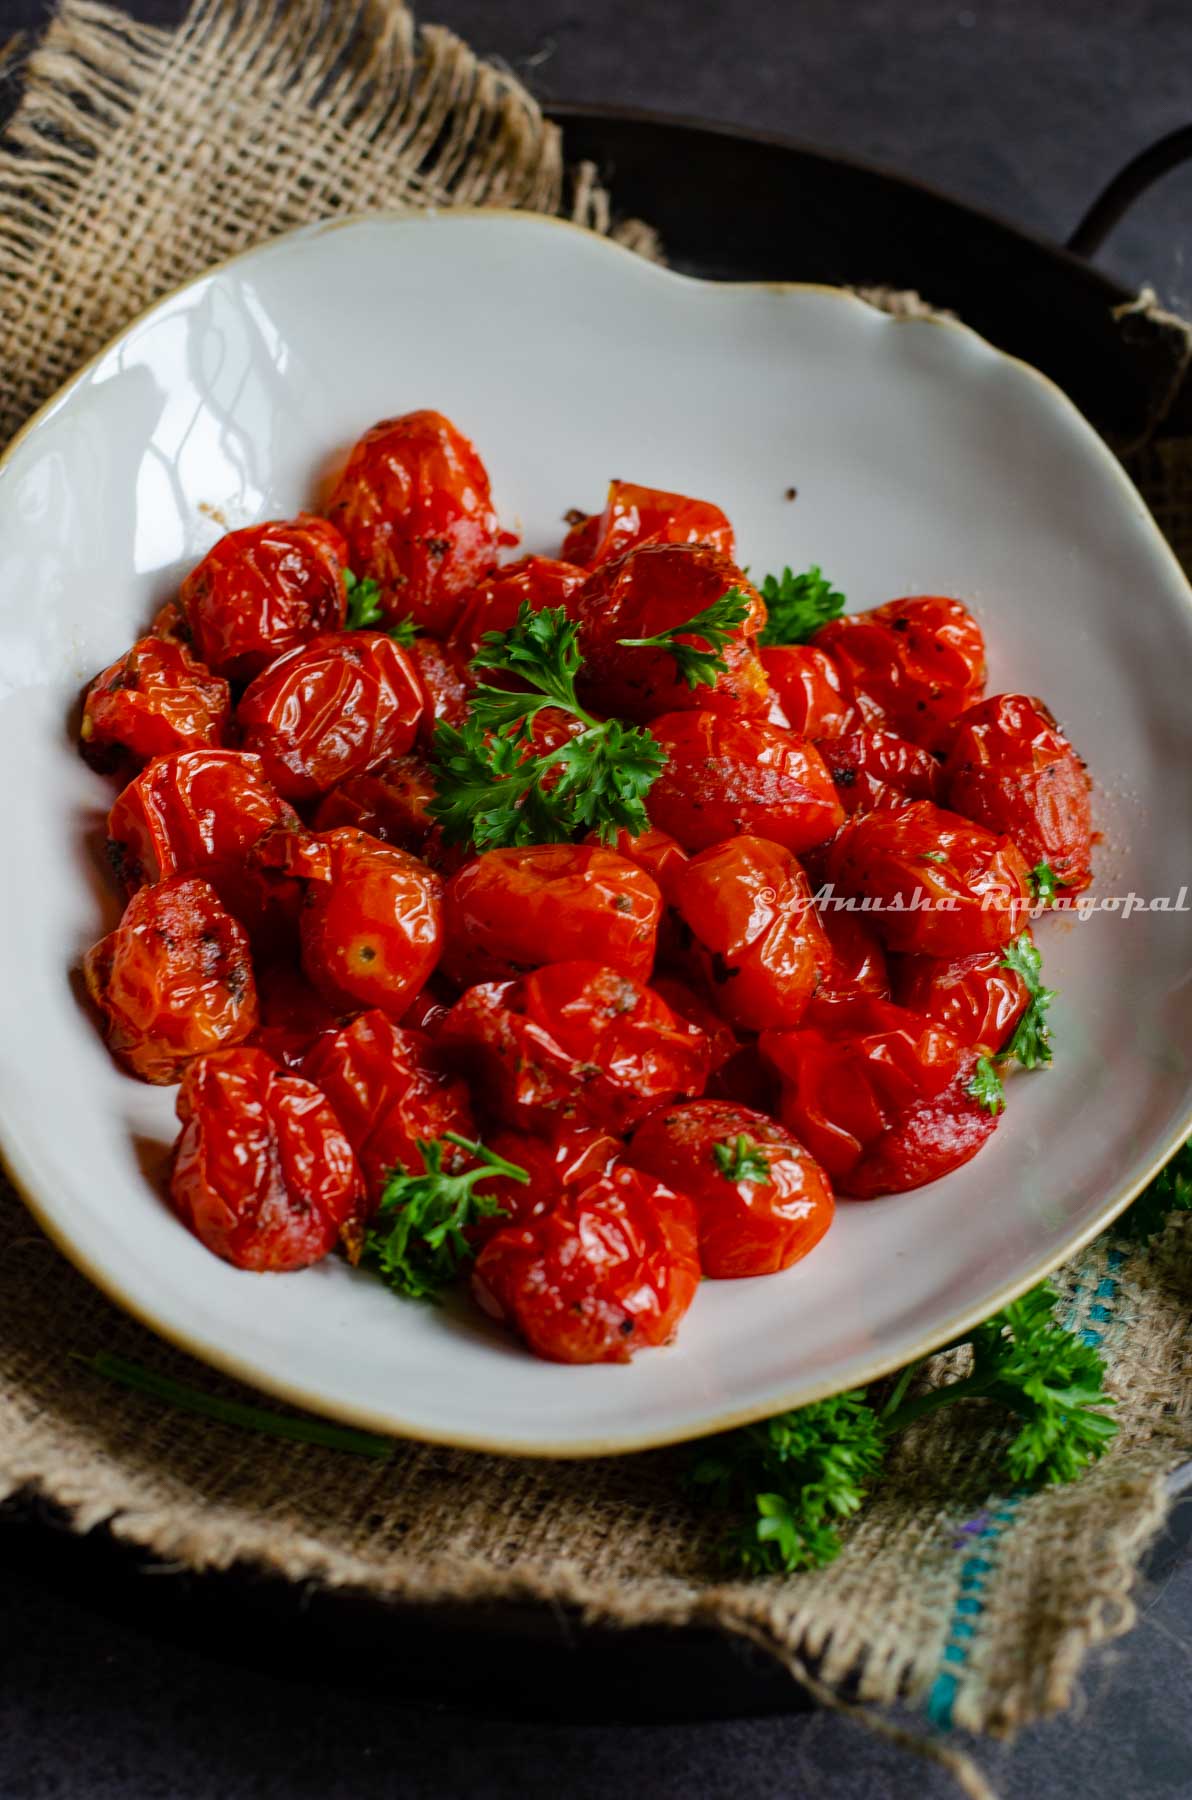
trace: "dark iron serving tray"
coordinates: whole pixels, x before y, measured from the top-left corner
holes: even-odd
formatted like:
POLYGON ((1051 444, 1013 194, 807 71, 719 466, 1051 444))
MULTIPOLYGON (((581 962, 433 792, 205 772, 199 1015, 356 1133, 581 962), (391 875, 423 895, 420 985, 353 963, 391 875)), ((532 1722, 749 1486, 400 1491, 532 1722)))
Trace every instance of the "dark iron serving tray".
MULTIPOLYGON (((781 279, 917 290, 935 306, 951 309, 994 343, 1046 371, 1114 444, 1130 445, 1149 433, 1192 435, 1192 380, 1184 380, 1187 348, 1177 331, 1129 307, 1135 297, 1085 261, 1136 197, 1160 175, 1192 155, 1192 127, 1173 134, 1133 161, 1091 207, 1066 247, 1055 246, 917 183, 779 138, 645 113, 560 105, 550 109, 566 130, 570 157, 594 161, 613 184, 619 209, 656 225, 672 267, 712 279, 781 279)), ((25 1502, 0 1510, 0 1577, 15 1573, 157 1638, 240 1665, 396 1696, 552 1719, 627 1720, 732 1717, 798 1709, 808 1702, 787 1674, 761 1653, 707 1629, 614 1631, 583 1626, 564 1609, 509 1604, 424 1610, 295 1585, 247 1570, 146 1580, 154 1565, 101 1530, 76 1538, 45 1506, 25 1502)), ((1192 1507, 1180 1507, 1149 1568, 1156 1577, 1192 1535, 1192 1507)), ((1176 1492, 1192 1491, 1192 1466, 1172 1480, 1176 1492)))

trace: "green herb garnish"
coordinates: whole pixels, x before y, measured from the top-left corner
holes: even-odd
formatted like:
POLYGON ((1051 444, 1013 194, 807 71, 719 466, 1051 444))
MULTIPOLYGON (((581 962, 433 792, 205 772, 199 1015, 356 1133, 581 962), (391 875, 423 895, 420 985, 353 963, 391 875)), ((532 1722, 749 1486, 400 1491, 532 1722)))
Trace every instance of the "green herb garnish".
POLYGON ((410 614, 386 626, 378 582, 371 578, 358 579, 351 570, 344 569, 344 577, 347 599, 346 629, 380 629, 404 647, 410 645, 417 637, 417 627, 410 614))
POLYGON ((395 1168, 388 1177, 376 1212, 366 1231, 363 1258, 393 1290, 406 1298, 435 1300, 474 1253, 464 1233, 481 1218, 505 1216, 494 1198, 477 1192, 478 1183, 499 1174, 524 1184, 530 1180, 526 1170, 486 1149, 481 1143, 448 1131, 442 1140, 418 1143, 425 1171, 417 1176, 395 1168), (477 1160, 477 1166, 455 1174, 443 1169, 445 1145, 455 1146, 477 1160))
POLYGON ((966 1091, 995 1117, 1005 1106, 1004 1086, 995 1059, 983 1055, 978 1057, 973 1076, 966 1091))
POLYGON ((1045 908, 1055 905, 1061 884, 1049 864, 1041 862, 1028 872, 1028 879, 1034 900, 1045 908))
POLYGON ((1023 981, 1030 997, 1028 1005, 1002 1055, 1001 1060, 1016 1060, 1029 1070, 1051 1062, 1052 1052, 1046 1014, 1056 993, 1042 983, 1040 952, 1028 935, 1024 933, 1008 947, 1002 966, 1017 974, 1023 981))
POLYGON ((618 643, 627 647, 657 648, 667 650, 674 659, 678 672, 691 690, 702 685, 715 686, 718 676, 726 668, 723 652, 750 611, 750 600, 742 590, 734 586, 729 588, 723 596, 685 622, 651 637, 618 639, 618 643), (703 640, 704 648, 683 640, 691 637, 703 640))
POLYGON ((768 611, 767 621, 757 641, 762 647, 805 643, 821 626, 842 613, 846 598, 833 588, 817 565, 812 565, 806 572, 796 575, 786 566, 781 576, 767 575, 763 580, 760 590, 768 611))

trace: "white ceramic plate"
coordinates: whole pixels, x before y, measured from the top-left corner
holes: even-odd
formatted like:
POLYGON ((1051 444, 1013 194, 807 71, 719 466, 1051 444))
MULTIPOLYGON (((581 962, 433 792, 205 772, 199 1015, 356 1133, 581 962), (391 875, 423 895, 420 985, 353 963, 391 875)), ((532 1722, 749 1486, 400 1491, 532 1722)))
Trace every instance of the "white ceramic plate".
POLYGON ((564 1368, 537 1361, 463 1304, 438 1311, 402 1303, 336 1258, 296 1276, 239 1273, 209 1255, 172 1217, 148 1177, 174 1135, 173 1096, 119 1074, 79 1000, 72 970, 118 912, 97 855, 111 788, 78 760, 67 725, 80 686, 125 647, 221 529, 297 511, 329 458, 378 417, 416 407, 443 409, 475 439, 527 548, 552 551, 566 507, 597 505, 610 474, 716 499, 735 521, 742 558, 757 570, 818 560, 859 609, 907 592, 948 592, 969 600, 988 635, 991 689, 1044 694, 1091 764, 1102 831, 1096 892, 1174 897, 1192 877, 1192 595, 1141 501, 1091 430, 1056 388, 961 327, 893 320, 830 289, 708 285, 663 271, 576 229, 518 215, 458 215, 373 219, 301 232, 238 259, 156 306, 54 400, 10 452, 0 475, 0 818, 6 878, 0 888, 0 1140, 32 1209, 67 1254, 122 1305, 197 1355, 297 1404, 384 1430, 485 1448, 562 1455, 640 1448, 744 1421, 872 1377, 943 1341, 1040 1277, 1111 1218, 1192 1127, 1192 946, 1186 913, 1103 914, 1042 930, 1058 1050, 1051 1072, 1012 1080, 1004 1125, 975 1162, 930 1188, 868 1205, 849 1204, 809 1261, 775 1278, 703 1284, 676 1345, 617 1367, 564 1368))

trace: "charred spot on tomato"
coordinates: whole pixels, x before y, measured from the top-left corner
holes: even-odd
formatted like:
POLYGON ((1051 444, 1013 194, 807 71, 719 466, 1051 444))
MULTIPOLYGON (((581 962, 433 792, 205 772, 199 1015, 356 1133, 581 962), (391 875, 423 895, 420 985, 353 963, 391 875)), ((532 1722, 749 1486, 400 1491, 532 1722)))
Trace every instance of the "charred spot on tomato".
POLYGON ((446 556, 451 547, 449 539, 442 537, 431 537, 424 540, 427 553, 436 559, 441 559, 446 556))
POLYGON ((633 910, 633 899, 627 894, 622 893, 614 896, 612 900, 612 906, 614 910, 621 912, 627 912, 633 910))
POLYGON ((631 1335, 634 1330, 634 1321, 631 1316, 626 1316, 622 1321, 619 1327, 621 1334, 625 1336, 631 1335))
POLYGON ((853 766, 845 766, 834 772, 833 779, 837 786, 851 787, 858 779, 858 769, 853 766))
POLYGON ((910 628, 910 620, 904 616, 901 616, 892 621, 892 629, 902 632, 907 632, 910 628))
POLYGON ((571 507, 566 510, 562 516, 563 522, 571 527, 580 525, 587 519, 588 515, 581 509, 577 507, 571 507))
POLYGON ((365 943, 356 947, 355 956, 358 961, 368 964, 374 961, 377 953, 375 947, 370 944, 365 943))

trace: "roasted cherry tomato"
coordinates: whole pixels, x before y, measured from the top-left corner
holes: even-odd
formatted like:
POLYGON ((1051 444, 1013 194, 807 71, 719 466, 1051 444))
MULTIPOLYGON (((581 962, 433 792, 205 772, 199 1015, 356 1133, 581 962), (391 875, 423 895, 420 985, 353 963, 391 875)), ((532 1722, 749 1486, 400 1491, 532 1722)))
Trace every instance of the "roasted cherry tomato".
POLYGON ((819 918, 832 953, 831 967, 817 991, 821 994, 842 994, 859 991, 872 993, 887 1000, 891 997, 890 977, 885 956, 878 938, 856 913, 843 906, 837 906, 828 901, 819 910, 819 918))
POLYGON ((541 1216, 497 1232, 482 1249, 473 1270, 472 1289, 483 1309, 514 1327, 537 1354, 551 1360, 574 1363, 627 1362, 637 1349, 669 1342, 693 1298, 700 1278, 693 1204, 641 1171, 621 1165, 592 1180, 566 1188, 555 1206, 541 1216))
POLYGON ((1024 926, 1032 904, 1027 865, 1013 843, 927 801, 917 801, 897 810, 883 809, 853 817, 832 844, 825 863, 829 881, 844 894, 870 901, 872 925, 888 949, 950 957, 1007 944, 1024 926))
POLYGON ((740 1047, 737 1035, 724 1017, 715 1010, 710 1002, 676 974, 656 974, 651 979, 650 986, 679 1017, 698 1027, 708 1039, 710 1056, 709 1077, 713 1076, 736 1055, 740 1047))
POLYGON ((249 681, 269 663, 319 633, 340 631, 345 621, 344 540, 332 524, 309 514, 290 521, 277 521, 229 532, 183 581, 178 598, 196 654, 212 671, 238 682, 249 681))
POLYGON ((732 526, 722 510, 714 504, 614 479, 610 484, 603 513, 574 516, 562 550, 563 558, 589 569, 617 558, 642 545, 667 543, 708 545, 730 558, 736 553, 732 526))
POLYGON ((475 684, 465 661, 448 645, 436 638, 419 634, 407 651, 416 670, 424 697, 424 705, 418 731, 418 743, 428 752, 433 742, 435 728, 441 720, 455 727, 461 727, 467 716, 470 696, 475 684))
POLYGON ((1023 695, 1005 694, 990 698, 966 711, 956 724, 944 768, 947 804, 955 811, 1013 840, 1031 868, 1045 862, 1068 893, 1082 892, 1091 880, 1092 823, 1089 780, 1083 763, 1041 701, 1023 695))
MULTIPOLYGON (((463 608, 452 631, 449 645, 468 664, 479 653, 486 633, 508 631, 516 624, 521 604, 528 604, 534 613, 547 608, 564 608, 571 617, 575 611, 575 598, 588 575, 584 568, 532 554, 496 569, 464 598, 463 608)), ((501 685, 502 675, 486 670, 483 680, 501 685)))
POLYGON ((812 1157, 790 1133, 764 1113, 723 1100, 703 1100, 657 1111, 636 1130, 627 1154, 633 1165, 647 1170, 695 1203, 698 1226, 700 1264, 705 1275, 716 1279, 773 1274, 801 1259, 821 1240, 833 1219, 834 1201, 829 1181, 812 1157))
POLYGON ((346 827, 323 834, 318 843, 326 851, 326 877, 315 875, 308 884, 300 922, 302 964, 311 981, 332 1003, 383 1010, 399 1016, 436 967, 441 947, 441 881, 437 875, 409 853, 346 827))
POLYGON ((513 977, 549 962, 565 961, 581 956, 646 981, 652 969, 662 898, 655 883, 638 865, 600 845, 548 844, 488 851, 470 861, 451 878, 445 887, 443 969, 459 986, 513 977))
POLYGON ((856 728, 860 722, 856 706, 846 691, 839 671, 827 652, 808 644, 763 647, 759 652, 761 663, 771 689, 781 706, 789 728, 806 737, 818 740, 837 737, 856 728))
POLYGON ((866 725, 891 730, 930 750, 944 746, 950 723, 981 696, 986 676, 984 641, 978 624, 959 600, 936 596, 919 596, 890 602, 864 613, 841 616, 823 625, 815 635, 814 646, 828 652, 842 673, 846 690, 855 698, 866 725))
POLYGON ((908 1190, 943 1176, 974 1156, 994 1130, 996 1118, 969 1093, 977 1056, 942 1026, 868 994, 814 1000, 799 1031, 763 1033, 760 1046, 784 1078, 779 1116, 825 1168, 840 1194, 862 1199, 908 1190))
POLYGON ((182 1128, 175 1150, 170 1195, 176 1213, 209 1250, 242 1269, 280 1272, 298 1269, 320 1260, 340 1240, 354 1258, 360 1248, 362 1181, 352 1148, 326 1099, 311 1083, 280 1068, 259 1048, 243 1047, 192 1061, 184 1076, 176 1107, 182 1128))
POLYGON ((176 1081, 188 1060, 245 1039, 257 1023, 257 998, 247 935, 207 881, 194 877, 175 877, 133 895, 117 928, 87 952, 82 966, 89 993, 101 1013, 109 1047, 131 1071, 147 1081, 162 1084, 176 1081))
POLYGON ((539 1138, 509 1129, 486 1135, 486 1148, 525 1171, 529 1177, 527 1184, 497 1173, 484 1183, 484 1195, 498 1204, 501 1212, 478 1220, 467 1230, 470 1241, 478 1246, 508 1226, 524 1224, 552 1209, 568 1188, 606 1174, 622 1158, 624 1147, 620 1140, 593 1126, 565 1124, 550 1138, 539 1138))
MULTIPOLYGON (((447 1072, 428 1037, 399 1026, 382 1011, 369 1010, 338 1031, 318 1037, 305 1061, 302 1073, 326 1095, 358 1158, 371 1211, 379 1203, 389 1173, 395 1169, 421 1175, 425 1166, 417 1144, 443 1139, 449 1131, 473 1139, 475 1130, 466 1084, 447 1072)), ((447 1144, 444 1165, 447 1170, 467 1164, 466 1152, 447 1144)))
POLYGON ((991 1057, 1004 1048, 1031 998, 1023 978, 1005 964, 1003 949, 998 948, 948 960, 922 955, 896 958, 893 977, 894 997, 898 1004, 946 1027, 963 1044, 991 1057))
POLYGON ((324 793, 339 782, 411 750, 424 707, 422 687, 408 654, 384 633, 358 630, 318 636, 273 663, 252 682, 240 701, 237 716, 245 749, 260 756, 266 775, 285 798, 302 801, 324 793))
POLYGON ((313 817, 314 828, 320 832, 348 825, 406 850, 419 851, 433 827, 428 808, 436 792, 428 765, 414 754, 391 757, 368 772, 348 777, 324 796, 313 817))
MULTIPOLYGON (((674 877, 689 859, 687 853, 677 841, 666 832, 653 829, 635 835, 621 827, 609 847, 645 871, 654 881, 668 904, 672 902, 674 877)), ((592 832, 583 842, 590 844, 603 843, 598 833, 592 832)))
POLYGON ((438 1041, 458 1054, 488 1108, 513 1127, 547 1136, 567 1121, 600 1125, 617 1135, 626 1131, 656 1105, 702 1092, 711 1058, 707 1039, 699 1029, 676 1015, 659 996, 620 972, 589 962, 571 961, 540 969, 516 982, 481 984, 465 993, 444 1022, 438 1041))
POLYGON ((691 935, 690 953, 721 1013, 736 1025, 749 1030, 796 1025, 818 984, 830 974, 833 958, 805 874, 791 852, 767 839, 743 835, 714 846, 694 857, 676 880, 676 909, 691 935))
MULTIPOLYGON (((651 545, 597 569, 584 584, 575 603, 583 662, 579 679, 585 700, 602 713, 643 721, 671 712, 725 707, 761 711, 768 701, 768 687, 753 641, 765 620, 764 602, 730 558, 704 544, 671 544, 651 545), (749 611, 719 654, 723 667, 712 685, 689 686, 669 648, 628 644, 622 640, 643 640, 673 630, 718 601, 734 587, 749 601, 749 611)), ((704 650, 710 647, 699 634, 681 633, 678 641, 704 650)))
POLYGON ((942 800, 943 784, 941 765, 932 753, 889 731, 868 729, 849 732, 817 744, 846 814, 869 810, 881 801, 884 790, 892 789, 915 799, 942 800))
POLYGON ((147 635, 93 681, 87 692, 80 731, 80 748, 89 765, 107 773, 124 763, 142 764, 159 755, 179 750, 220 746, 232 718, 228 682, 210 673, 181 643, 147 635))
POLYGON ((265 956, 257 959, 255 971, 259 1008, 259 1022, 251 1037, 251 1042, 265 1051, 278 1063, 298 1071, 306 1054, 320 1034, 336 1031, 349 1022, 355 1009, 329 1003, 310 983, 293 961, 265 956))
POLYGON ((818 750, 804 740, 756 721, 732 718, 709 712, 682 712, 653 720, 649 730, 667 754, 668 762, 650 790, 648 802, 652 823, 675 837, 688 850, 699 851, 738 832, 766 837, 798 853, 831 839, 845 815, 818 750))
POLYGON ((410 1001, 402 1013, 400 1021, 404 1028, 419 1031, 432 1038, 437 1038, 442 1025, 458 997, 458 991, 436 972, 425 987, 410 1001))
POLYGON ((742 1043, 734 1055, 711 1074, 706 1092, 708 1098, 728 1101, 773 1115, 777 1113, 780 1085, 776 1070, 761 1054, 755 1040, 742 1043))
POLYGON ((377 581, 388 619, 410 615, 419 627, 444 638, 454 624, 464 594, 478 583, 495 564, 502 539, 485 468, 470 441, 442 414, 424 409, 377 423, 356 443, 327 509, 346 539, 353 573, 377 581))

